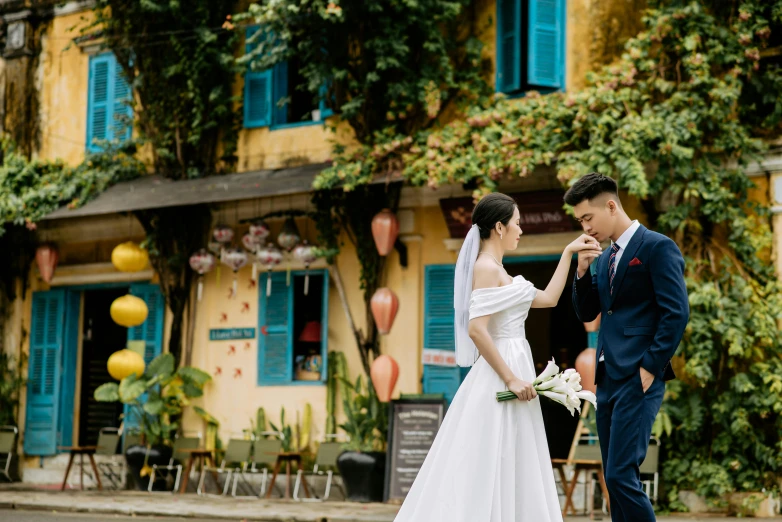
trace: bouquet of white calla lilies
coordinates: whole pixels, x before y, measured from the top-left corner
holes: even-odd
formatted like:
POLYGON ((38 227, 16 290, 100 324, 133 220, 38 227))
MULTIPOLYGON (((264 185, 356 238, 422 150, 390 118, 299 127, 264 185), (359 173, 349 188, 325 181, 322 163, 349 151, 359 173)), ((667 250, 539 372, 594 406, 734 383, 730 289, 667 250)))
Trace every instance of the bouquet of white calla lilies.
MULTIPOLYGON (((590 402, 596 409, 596 396, 591 392, 583 389, 581 385, 581 375, 575 370, 570 368, 561 373, 553 358, 542 373, 532 382, 537 393, 563 405, 574 415, 575 411, 581 412, 581 399, 590 402)), ((505 401, 517 399, 516 395, 510 391, 497 392, 497 401, 505 401)))

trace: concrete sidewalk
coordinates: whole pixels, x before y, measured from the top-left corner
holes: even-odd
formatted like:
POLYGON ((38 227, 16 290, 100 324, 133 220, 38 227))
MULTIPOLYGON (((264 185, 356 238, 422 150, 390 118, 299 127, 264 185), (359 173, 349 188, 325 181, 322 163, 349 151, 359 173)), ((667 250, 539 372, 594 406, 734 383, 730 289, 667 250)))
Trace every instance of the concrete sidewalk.
MULTIPOLYGON (((399 506, 380 504, 365 504, 342 502, 306 503, 278 500, 240 499, 220 497, 202 497, 192 494, 182 495, 154 494, 132 491, 119 492, 28 490, 16 488, 1 488, 0 493, 0 509, 43 510, 50 512, 74 512, 147 516, 170 516, 234 520, 249 520, 267 522, 392 522, 399 506)), ((682 521, 725 522, 735 520, 731 518, 682 515, 658 518, 667 522, 682 521)), ((589 517, 567 517, 567 522, 588 521, 589 517)), ((782 521, 782 518, 766 519, 782 521)), ((601 519, 608 522, 608 516, 601 519)))

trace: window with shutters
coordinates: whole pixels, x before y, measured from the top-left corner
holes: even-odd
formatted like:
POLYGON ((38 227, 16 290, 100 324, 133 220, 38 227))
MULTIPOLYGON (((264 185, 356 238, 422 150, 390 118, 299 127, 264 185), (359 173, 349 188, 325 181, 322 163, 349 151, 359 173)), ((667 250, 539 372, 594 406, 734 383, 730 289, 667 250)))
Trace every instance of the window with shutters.
POLYGON ((285 272, 266 273, 260 278, 259 289, 258 385, 322 384, 326 377, 328 317, 328 272, 324 270, 310 270, 308 285, 306 271, 292 271, 289 280, 285 272), (270 293, 267 297, 268 279, 271 278, 270 293))
POLYGON ((91 152, 99 152, 102 148, 101 141, 114 141, 121 142, 131 138, 132 126, 131 89, 123 70, 112 53, 106 53, 90 57, 87 126, 87 149, 91 152))
MULTIPOLYGON (((323 99, 316 100, 310 92, 299 87, 306 82, 301 74, 302 64, 294 58, 262 71, 248 71, 245 75, 244 100, 244 128, 268 127, 279 128, 322 123, 331 113, 323 99)), ((259 30, 258 25, 246 28, 246 39, 253 37, 259 30)), ((250 52, 257 42, 246 43, 246 52, 250 52)), ((319 94, 323 95, 325 90, 319 94)))
POLYGON ((496 65, 496 91, 511 95, 518 95, 530 90, 549 92, 565 89, 565 38, 566 0, 497 0, 497 42, 496 65))

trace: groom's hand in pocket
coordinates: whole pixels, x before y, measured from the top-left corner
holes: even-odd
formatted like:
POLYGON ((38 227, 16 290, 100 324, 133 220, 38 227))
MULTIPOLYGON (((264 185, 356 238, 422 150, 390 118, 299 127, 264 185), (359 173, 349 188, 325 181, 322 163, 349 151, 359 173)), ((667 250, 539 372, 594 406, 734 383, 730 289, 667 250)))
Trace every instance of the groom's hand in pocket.
POLYGON ((654 375, 649 372, 642 367, 640 369, 640 375, 642 384, 643 392, 646 393, 652 384, 655 378, 654 375))

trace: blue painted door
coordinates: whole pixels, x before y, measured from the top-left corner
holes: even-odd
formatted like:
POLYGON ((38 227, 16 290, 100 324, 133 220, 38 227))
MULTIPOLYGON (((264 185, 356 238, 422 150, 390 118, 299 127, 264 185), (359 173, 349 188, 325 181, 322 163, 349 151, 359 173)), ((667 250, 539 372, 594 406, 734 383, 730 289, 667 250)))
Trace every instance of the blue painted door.
POLYGON ((63 288, 42 292, 34 292, 32 296, 32 313, 28 370, 26 416, 24 440, 24 451, 26 455, 45 456, 56 454, 58 443, 60 384, 64 337, 64 323, 62 319, 65 307, 66 292, 63 288))
MULTIPOLYGON (((454 265, 432 265, 426 267, 425 274, 424 338, 424 349, 431 349, 455 351, 453 294, 454 290, 454 265)), ((430 365, 424 365, 423 380, 423 393, 443 393, 450 404, 465 374, 459 367, 449 367, 430 365)))

